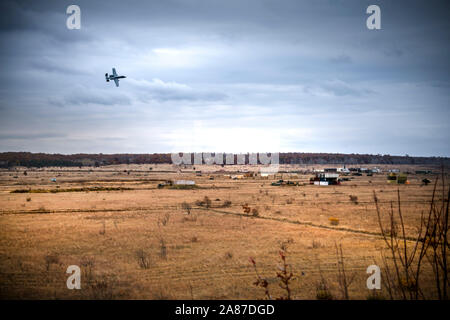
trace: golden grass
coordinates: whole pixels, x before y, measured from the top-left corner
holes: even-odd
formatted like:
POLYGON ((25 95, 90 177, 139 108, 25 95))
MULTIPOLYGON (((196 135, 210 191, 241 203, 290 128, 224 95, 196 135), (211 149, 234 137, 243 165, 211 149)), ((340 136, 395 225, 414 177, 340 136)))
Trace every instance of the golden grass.
MULTIPOLYGON (((427 207, 433 186, 421 186, 422 176, 409 176, 410 185, 387 185, 385 174, 357 177, 339 186, 315 186, 308 183, 310 175, 297 174, 295 179, 284 173, 281 178, 298 182, 298 186, 287 187, 270 185, 275 179, 249 178, 235 181, 214 172, 200 177, 193 172, 168 172, 172 166, 154 166, 151 172, 142 167, 130 166, 131 174, 124 173, 124 165, 93 170, 28 171, 17 180, 7 171, 0 172, 0 298, 63 299, 117 298, 134 299, 264 299, 264 291, 254 286, 255 276, 249 257, 257 261, 259 269, 277 296, 277 280, 278 248, 281 241, 291 240, 287 260, 292 266, 295 278, 292 284, 292 296, 296 299, 316 299, 318 284, 323 276, 333 297, 338 298, 335 243, 342 244, 346 266, 356 277, 348 291, 351 299, 366 299, 370 293, 366 288, 366 268, 373 263, 381 265, 380 250, 385 247, 381 238, 372 197, 373 189, 377 192, 382 208, 387 209, 396 198, 396 190, 400 187, 407 237, 413 237, 422 212, 427 207), (66 289, 66 268, 73 263, 82 268, 82 290, 66 289), (169 179, 195 180, 199 188, 188 190, 157 189, 157 183, 169 179), (11 192, 12 190, 80 190, 57 192, 11 192), (195 205, 206 197, 211 200, 210 207, 195 205), (245 203, 259 214, 245 213, 242 208, 245 203), (191 205, 190 215, 183 208, 183 201, 191 205), (58 174, 58 187, 48 181, 58 174), (330 216, 339 221, 339 225, 330 225, 330 216), (350 196, 357 197, 357 203, 348 200, 350 196)), ((425 283, 424 290, 433 290, 431 270, 425 270, 422 279, 425 283)), ((196 170, 211 173, 213 166, 197 166, 196 170)))
POLYGON ((131 188, 115 187, 84 187, 80 188, 70 188, 62 189, 58 188, 54 189, 18 189, 10 191, 10 193, 50 193, 71 192, 79 192, 100 191, 113 191, 132 190, 131 188))

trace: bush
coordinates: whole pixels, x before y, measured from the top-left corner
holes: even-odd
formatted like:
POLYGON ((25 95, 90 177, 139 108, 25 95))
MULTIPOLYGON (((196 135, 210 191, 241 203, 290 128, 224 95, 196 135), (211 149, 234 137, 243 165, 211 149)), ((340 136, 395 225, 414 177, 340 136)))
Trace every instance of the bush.
POLYGON ((244 211, 244 213, 248 213, 247 214, 251 212, 251 208, 249 207, 247 203, 246 202, 243 206, 242 204, 242 207, 244 211))
POLYGON ((312 240, 312 243, 311 248, 315 249, 324 247, 324 246, 320 241, 312 240))
POLYGON ((187 214, 190 214, 191 212, 192 207, 189 203, 185 202, 184 201, 181 205, 181 208, 187 212, 187 214))
POLYGON ((59 262, 59 258, 58 254, 54 253, 50 253, 45 256, 46 270, 49 271, 51 265, 54 264, 58 264, 59 262))
POLYGON ((169 213, 165 213, 163 217, 162 218, 158 218, 158 225, 161 224, 164 226, 166 226, 168 223, 170 218, 170 214, 169 213))
POLYGON ((136 251, 136 256, 139 266, 143 269, 148 269, 150 266, 150 259, 148 258, 148 254, 143 250, 145 249, 140 249, 136 251))
POLYGON ((197 215, 193 214, 192 215, 186 216, 184 216, 182 222, 188 222, 186 221, 195 222, 197 221, 197 215))
POLYGON ((203 200, 198 200, 194 203, 198 206, 209 208, 211 207, 211 199, 210 201, 209 197, 205 196, 203 200))
POLYGON ((358 204, 358 197, 354 195, 349 195, 350 201, 354 203, 354 204, 358 204))
POLYGON ((231 206, 232 204, 233 203, 229 200, 225 200, 222 206, 222 207, 226 208, 231 206))
POLYGON ((94 280, 92 284, 90 285, 91 293, 91 297, 89 298, 96 300, 110 300, 114 298, 113 287, 113 281, 109 281, 107 276, 103 276, 99 279, 94 280))
POLYGON ((339 223, 339 219, 335 217, 330 217, 329 220, 331 225, 338 225, 339 223))
POLYGON ((380 293, 375 290, 371 290, 373 291, 365 298, 368 300, 385 300, 385 297, 380 293))
POLYGON ((163 259, 167 259, 167 247, 163 238, 161 238, 160 241, 160 257, 163 259))
POLYGON ((211 206, 211 199, 210 201, 209 197, 205 196, 203 201, 204 201, 206 208, 210 208, 211 206))
POLYGON ((318 284, 316 287, 316 299, 319 300, 333 300, 333 296, 330 291, 327 284, 323 278, 318 284))

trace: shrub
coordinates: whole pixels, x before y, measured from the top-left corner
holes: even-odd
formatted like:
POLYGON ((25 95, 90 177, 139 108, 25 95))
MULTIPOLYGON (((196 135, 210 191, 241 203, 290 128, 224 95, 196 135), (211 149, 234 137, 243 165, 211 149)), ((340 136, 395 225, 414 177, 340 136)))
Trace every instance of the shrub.
POLYGON ((323 244, 318 241, 314 240, 312 240, 312 243, 311 248, 315 249, 324 247, 323 244))
POLYGON ((147 253, 143 250, 145 249, 140 249, 136 251, 136 257, 140 268, 144 269, 148 269, 150 266, 150 260, 147 253))
POLYGON ((197 221, 197 215, 193 214, 192 215, 186 216, 184 216, 182 222, 186 222, 189 221, 193 222, 197 221))
POLYGON ((59 262, 59 258, 58 254, 54 253, 50 253, 45 256, 46 270, 49 271, 51 265, 54 264, 58 264, 59 262))
POLYGON ((106 231, 106 225, 105 221, 102 221, 102 228, 99 232, 100 235, 105 235, 106 231))
POLYGON ((203 202, 204 200, 205 206, 206 208, 210 208, 211 206, 211 199, 210 201, 209 197, 205 196, 203 202))
POLYGON ((163 238, 161 238, 160 241, 160 257, 163 259, 167 259, 167 247, 163 238))
POLYGON ((97 279, 90 285, 91 293, 91 299, 100 300, 110 300, 114 298, 112 281, 108 281, 106 276, 104 276, 99 279, 97 279))
POLYGON ((349 197, 350 201, 354 203, 354 204, 358 204, 358 197, 354 195, 349 195, 349 197))
POLYGON ((231 206, 232 204, 233 203, 229 200, 225 200, 222 206, 222 207, 226 208, 231 206))
POLYGON ((163 217, 162 218, 158 218, 158 225, 161 224, 164 226, 166 226, 168 223, 170 218, 170 214, 169 213, 165 213, 163 217))
POLYGON ((92 270, 94 266, 95 262, 94 263, 94 258, 85 256, 81 259, 80 264, 84 269, 85 271, 87 282, 90 283, 92 279, 92 270))
POLYGON ((247 214, 251 212, 251 208, 249 207, 247 203, 246 202, 243 206, 242 204, 242 207, 244 211, 244 213, 248 213, 247 214))
MULTIPOLYGON (((275 299, 280 300, 292 300, 291 291, 291 282, 294 278, 291 265, 288 264, 286 259, 287 255, 287 244, 294 242, 290 239, 286 241, 282 242, 281 241, 279 254, 281 262, 276 273, 277 277, 279 280, 279 287, 285 291, 285 296, 281 296, 275 299)), ((266 278, 261 277, 258 271, 255 260, 250 256, 249 260, 253 266, 257 279, 254 283, 255 286, 264 288, 265 292, 266 299, 272 299, 269 289, 269 284, 266 278)))
POLYGON ((202 206, 203 208, 203 206, 207 208, 210 208, 211 206, 211 199, 210 201, 209 197, 205 196, 203 200, 198 200, 194 203, 198 206, 202 206))
POLYGON ((339 223, 339 219, 335 217, 330 217, 329 220, 331 225, 338 225, 339 223))
POLYGON ((329 288, 325 280, 322 278, 320 282, 317 284, 316 289, 316 299, 319 300, 333 300, 333 296, 329 289, 329 288))
POLYGON ((185 202, 184 201, 181 205, 181 208, 187 212, 187 214, 190 214, 191 212, 192 207, 189 203, 185 202))
POLYGON ((385 300, 385 297, 380 293, 375 290, 371 290, 372 292, 368 295, 367 295, 366 299, 369 300, 385 300))

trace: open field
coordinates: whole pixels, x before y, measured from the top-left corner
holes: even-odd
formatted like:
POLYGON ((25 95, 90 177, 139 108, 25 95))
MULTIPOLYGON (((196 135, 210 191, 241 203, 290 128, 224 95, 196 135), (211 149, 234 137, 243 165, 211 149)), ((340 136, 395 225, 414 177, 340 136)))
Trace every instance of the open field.
MULTIPOLYGON (((342 298, 338 280, 336 245, 342 245, 345 270, 353 280, 349 286, 349 298, 366 299, 370 292, 366 287, 366 268, 371 264, 383 265, 380 252, 386 247, 380 232, 373 196, 375 190, 384 214, 384 223, 388 222, 387 212, 392 204, 397 208, 397 189, 400 193, 406 235, 413 244, 422 213, 428 211, 434 183, 425 186, 420 182, 426 177, 434 182, 437 175, 408 175, 408 185, 386 184, 386 173, 358 176, 337 186, 310 186, 307 171, 321 166, 282 166, 280 170, 304 173, 283 173, 269 179, 255 177, 233 180, 225 176, 238 169, 257 170, 248 166, 199 166, 179 169, 170 165, 118 165, 96 168, 70 168, 22 169, 0 171, 0 298, 63 299, 116 298, 137 299, 264 299, 264 289, 255 286, 256 275, 250 257, 254 259, 261 275, 267 279, 274 296, 283 294, 276 275, 281 242, 288 242, 287 258, 295 277, 291 285, 293 299, 315 299, 319 280, 325 279, 334 298, 342 298), (76 264, 82 268, 81 290, 68 290, 66 286, 66 267, 76 264), (190 190, 157 188, 157 184, 169 179, 195 180, 198 188, 190 190), (299 182, 299 186, 270 186, 278 178, 299 182), (255 210, 244 214, 243 204, 255 210), (212 201, 209 205, 201 203, 206 197, 212 201), (330 224, 330 218, 335 218, 336 224, 330 224), (201 169, 202 175, 195 174, 201 169)), ((424 266, 421 280, 425 296, 435 296, 433 274, 429 266, 424 266)), ((395 167, 414 172, 419 166, 395 167)), ((438 185, 438 197, 443 197, 442 186, 438 185)), ((384 286, 380 293, 387 299, 388 295, 384 286)))

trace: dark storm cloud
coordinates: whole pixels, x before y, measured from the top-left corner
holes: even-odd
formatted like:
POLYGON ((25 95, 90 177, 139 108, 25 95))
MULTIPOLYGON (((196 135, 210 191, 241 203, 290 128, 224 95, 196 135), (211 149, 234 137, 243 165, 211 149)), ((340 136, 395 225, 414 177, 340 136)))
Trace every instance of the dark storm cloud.
POLYGON ((76 1, 81 9, 81 30, 66 29, 66 8, 72 1, 7 1, 0 2, 0 57, 2 64, 0 95, 0 151, 23 150, 53 152, 166 152, 176 148, 196 151, 233 148, 245 151, 257 147, 289 151, 360 152, 426 155, 450 155, 448 126, 450 97, 450 47, 448 14, 450 7, 449 1, 319 1, 269 0, 225 1, 186 0, 150 1, 76 1), (381 6, 382 30, 371 31, 366 28, 366 9, 371 3, 381 6), (112 66, 127 76, 117 88, 103 79, 105 72, 111 73, 112 66))

